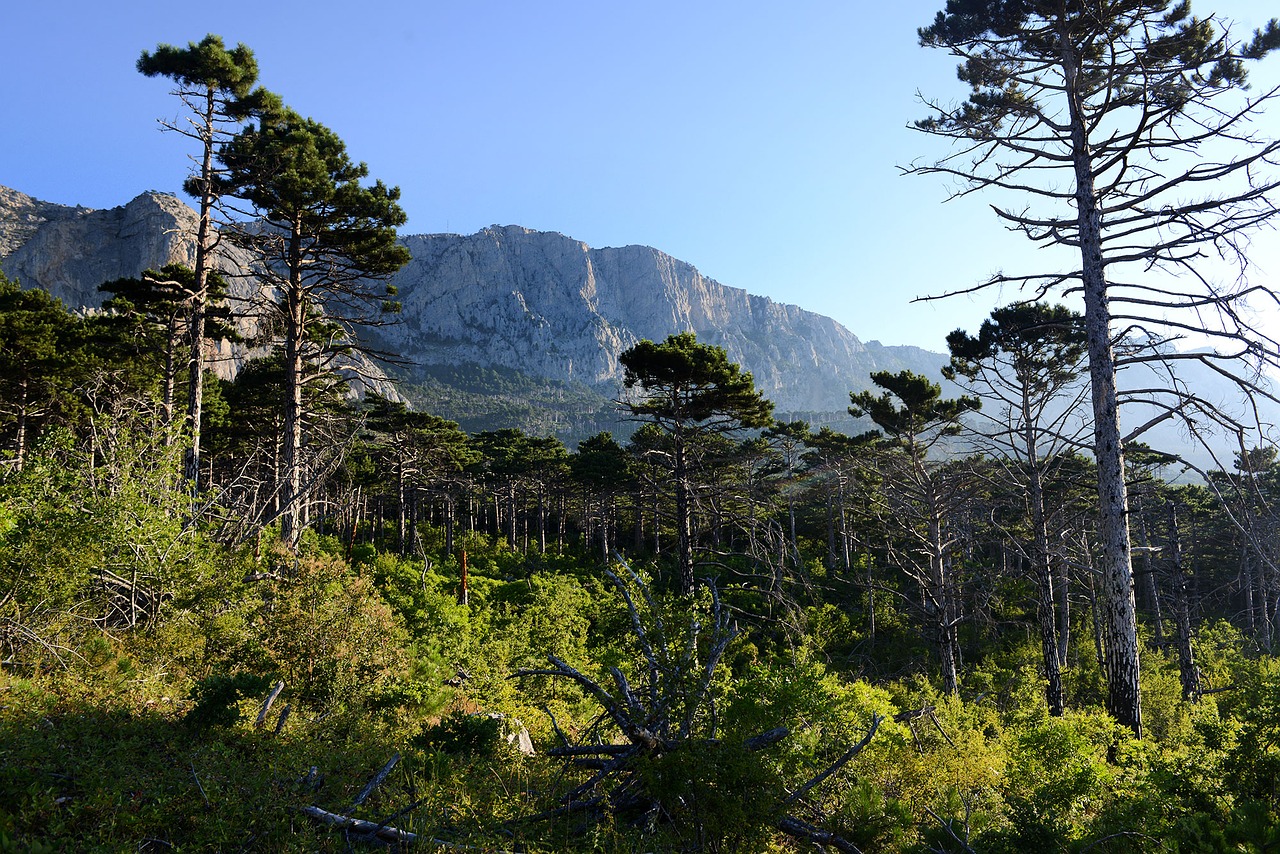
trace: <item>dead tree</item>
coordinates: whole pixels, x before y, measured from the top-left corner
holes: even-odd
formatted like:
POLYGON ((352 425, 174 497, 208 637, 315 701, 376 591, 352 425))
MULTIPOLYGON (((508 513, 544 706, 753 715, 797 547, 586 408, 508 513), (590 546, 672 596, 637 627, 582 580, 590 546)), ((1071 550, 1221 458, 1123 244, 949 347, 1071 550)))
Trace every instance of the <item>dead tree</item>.
POLYGON ((929 116, 915 124, 921 131, 954 142, 955 148, 933 164, 913 164, 905 172, 954 179, 953 199, 986 189, 995 192, 998 221, 1056 259, 1037 271, 995 274, 983 284, 959 286, 952 293, 1010 286, 1037 300, 1052 294, 1077 296, 1083 300, 1097 470, 1100 607, 1105 623, 1108 708, 1119 721, 1141 735, 1140 665, 1130 546, 1125 448, 1118 408, 1137 403, 1154 415, 1142 429, 1166 419, 1177 419, 1197 438, 1208 423, 1243 431, 1235 419, 1192 391, 1193 369, 1227 380, 1249 397, 1275 397, 1259 379, 1280 360, 1275 333, 1260 320, 1278 301, 1273 289, 1248 279, 1250 234, 1278 213, 1280 143, 1252 126, 1280 88, 1249 94, 1245 66, 1280 47, 1280 25, 1273 19, 1245 40, 1218 16, 1192 17, 1189 3, 953 3, 919 34, 922 45, 946 51, 960 61, 959 76, 970 88, 958 106, 926 100, 929 116), (1133 353, 1116 352, 1122 338, 1150 345, 1133 353))
MULTIPOLYGON (((618 667, 610 667, 607 679, 596 679, 551 654, 548 668, 518 670, 514 678, 547 677, 572 681, 602 707, 599 719, 577 744, 551 719, 561 743, 547 752, 572 768, 587 771, 587 777, 560 796, 557 806, 522 819, 523 823, 573 817, 585 828, 610 817, 620 823, 652 830, 674 821, 673 804, 655 789, 652 775, 644 772, 664 757, 702 750, 710 763, 717 750, 763 751, 790 736, 784 726, 731 743, 719 738, 720 716, 712 689, 718 665, 739 632, 723 608, 715 586, 710 584, 709 626, 694 615, 685 626, 668 625, 648 586, 623 563, 630 585, 608 570, 604 571, 625 602, 641 660, 631 679, 618 667)), ((865 737, 834 762, 776 803, 768 818, 773 827, 790 836, 846 852, 858 852, 857 846, 815 823, 795 817, 805 798, 863 750, 877 731, 882 718, 875 715, 865 737)))

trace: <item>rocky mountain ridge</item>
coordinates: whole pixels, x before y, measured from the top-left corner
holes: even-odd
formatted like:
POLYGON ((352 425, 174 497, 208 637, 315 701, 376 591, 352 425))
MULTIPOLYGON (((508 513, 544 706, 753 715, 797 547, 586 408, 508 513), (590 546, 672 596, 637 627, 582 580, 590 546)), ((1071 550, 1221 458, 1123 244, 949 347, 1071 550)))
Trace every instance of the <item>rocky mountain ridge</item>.
MULTIPOLYGON (((868 387, 870 370, 909 368, 935 376, 944 357, 918 348, 865 344, 833 319, 721 284, 700 274, 693 266, 646 246, 595 249, 562 234, 497 225, 470 236, 444 234, 404 236, 414 259, 393 279, 403 304, 402 322, 380 329, 370 343, 409 362, 401 377, 409 387, 442 368, 465 366, 518 374, 535 381, 587 387, 605 399, 615 396, 622 380, 618 355, 643 337, 658 341, 675 332, 694 331, 705 341, 723 346, 732 358, 754 373, 758 385, 783 411, 844 411, 850 390, 868 387)), ((73 308, 99 306, 98 284, 172 262, 193 264, 195 212, 174 196, 149 191, 114 209, 94 210, 39 201, 14 190, 0 187, 0 268, 24 285, 45 288, 73 308)), ((232 278, 233 297, 249 300, 251 284, 232 278)), ((231 270, 246 262, 224 248, 223 266, 231 270)))
MULTIPOLYGON (((594 249, 565 235, 511 226, 493 226, 472 235, 440 234, 403 236, 413 260, 394 278, 403 306, 401 322, 375 330, 369 344, 404 361, 391 369, 400 385, 378 378, 378 366, 363 363, 353 374, 358 390, 372 389, 456 421, 471 431, 515 426, 536 434, 555 433, 568 442, 604 429, 627 433, 614 404, 622 384, 618 355, 642 338, 661 340, 673 332, 695 331, 701 340, 723 346, 732 359, 754 374, 758 387, 776 403, 779 418, 799 417, 845 430, 861 430, 847 417, 848 392, 869 388, 871 371, 909 369, 938 380, 946 356, 915 347, 865 343, 833 319, 718 283, 686 263, 644 245, 594 249)), ((27 287, 42 287, 74 309, 100 306, 99 284, 173 262, 193 264, 196 213, 174 196, 149 191, 118 207, 102 211, 52 204, 0 186, 0 268, 27 287)), ((1217 375, 1190 366, 1181 377, 1203 397, 1235 409, 1242 405, 1217 375)), ((1174 420, 1142 437, 1153 446, 1198 454, 1174 420)), ((228 378, 255 352, 225 345, 215 354, 210 367, 228 378)), ((250 305, 256 295, 252 277, 231 276, 231 294, 239 306, 250 305)), ((229 272, 248 268, 250 260, 224 245, 220 262, 229 272)), ((1156 412, 1140 405, 1125 415, 1130 427, 1146 423, 1156 412)), ((1131 376, 1130 386, 1159 387, 1166 378, 1131 376)), ((1280 413, 1263 401, 1266 422, 1280 423, 1280 413)), ((1201 465, 1216 465, 1201 454, 1201 465)))
POLYGON ((8 188, 0 188, 0 254, 6 274, 29 286, 38 286, 61 298, 69 307, 96 307, 103 299, 96 289, 103 281, 137 274, 150 265, 173 262, 191 264, 194 258, 194 246, 184 234, 194 226, 194 213, 176 198, 156 193, 145 193, 123 206, 104 211, 45 203, 8 188))
POLYGON ((850 390, 868 388, 870 371, 908 367, 936 375, 943 356, 917 348, 865 344, 833 319, 715 282, 690 265, 645 245, 594 249, 570 237, 513 226, 493 226, 473 235, 416 235, 403 238, 414 259, 394 278, 403 306, 403 322, 381 331, 381 345, 421 365, 473 363, 517 370, 536 377, 615 390, 623 377, 618 355, 643 338, 658 341, 675 332, 694 331, 702 341, 723 346, 731 358, 753 373, 758 386, 783 410, 844 410, 850 390))

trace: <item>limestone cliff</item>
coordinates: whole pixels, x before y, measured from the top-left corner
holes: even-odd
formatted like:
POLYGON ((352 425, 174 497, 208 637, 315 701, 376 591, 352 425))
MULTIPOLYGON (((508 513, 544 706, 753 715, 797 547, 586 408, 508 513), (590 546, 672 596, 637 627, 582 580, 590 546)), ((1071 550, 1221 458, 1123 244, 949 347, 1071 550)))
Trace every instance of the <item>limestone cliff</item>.
MULTIPOLYGON (((434 367, 465 366, 512 371, 533 380, 586 385, 604 398, 615 396, 622 378, 617 356, 643 337, 660 341, 671 333, 693 330, 701 340, 719 345, 748 370, 780 410, 844 411, 850 390, 868 388, 871 370, 909 368, 935 376, 943 357, 918 349, 866 344, 830 318, 723 285, 700 274, 694 267, 647 246, 593 249, 564 235, 509 226, 488 228, 474 235, 424 235, 404 237, 413 259, 395 278, 403 304, 402 323, 380 329, 370 344, 410 362, 402 376, 410 385, 422 381, 434 367)), ((98 284, 172 262, 194 263, 195 212, 174 196, 149 192, 111 210, 92 210, 37 201, 16 191, 0 188, 0 266, 25 286, 45 288, 73 308, 99 306, 98 284)), ((253 297, 251 277, 229 277, 237 305, 248 305, 253 297)), ((228 271, 243 267, 248 261, 227 248, 219 263, 228 271)), ((228 376, 245 354, 227 351, 218 363, 228 376)))
POLYGON ((193 265, 195 213, 176 197, 146 192, 123 206, 105 210, 66 207, 40 202, 9 190, 0 196, 0 243, 4 272, 28 286, 38 286, 62 298, 69 307, 95 307, 103 300, 96 288, 103 282, 123 277, 136 276, 148 267, 158 267, 170 262, 193 265))
POLYGON ((643 337, 658 341, 675 332, 695 331, 701 340, 723 346, 731 357, 753 373, 760 388, 784 410, 844 410, 850 390, 866 388, 870 371, 908 367, 936 375, 942 356, 917 349, 866 345, 833 319, 723 285, 702 275, 693 267, 649 246, 595 249, 563 235, 509 226, 488 228, 474 235, 423 235, 404 238, 414 260, 395 278, 404 307, 402 324, 382 331, 384 346, 422 365, 469 364, 504 366, 533 376, 609 388, 622 380, 618 355, 643 337))
MULTIPOLYGON (((97 287, 107 281, 140 275, 144 270, 174 263, 194 266, 197 213, 175 196, 149 191, 120 207, 103 210, 64 206, 37 200, 17 191, 0 186, 0 269, 26 287, 39 287, 60 298, 71 310, 90 309, 100 306, 105 296, 97 287)), ((228 290, 232 303, 241 309, 240 330, 251 340, 257 332, 257 323, 250 309, 260 297, 252 276, 227 275, 228 290)), ((211 344, 209 368, 222 377, 232 378, 245 359, 264 351, 237 345, 211 344)), ((228 245, 221 245, 214 263, 228 273, 238 273, 252 265, 247 255, 228 245)), ((377 366, 359 362, 353 378, 391 396, 397 396, 377 366)))

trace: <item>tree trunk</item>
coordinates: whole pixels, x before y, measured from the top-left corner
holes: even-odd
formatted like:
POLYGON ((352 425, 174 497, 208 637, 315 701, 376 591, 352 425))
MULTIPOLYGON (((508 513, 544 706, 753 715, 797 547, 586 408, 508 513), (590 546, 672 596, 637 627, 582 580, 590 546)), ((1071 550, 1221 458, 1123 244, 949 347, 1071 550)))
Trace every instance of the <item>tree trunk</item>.
POLYGON ((610 544, 609 533, 610 509, 606 504, 603 495, 600 500, 601 548, 601 556, 602 562, 607 564, 609 559, 609 548, 610 544))
POLYGON ((23 472, 27 452, 28 438, 28 403, 30 395, 29 380, 25 377, 18 383, 19 393, 19 399, 16 411, 16 471, 23 472))
POLYGON ((284 481, 282 493, 281 537, 290 548, 295 546, 300 533, 301 477, 301 459, 303 407, 304 360, 302 350, 306 334, 306 303, 302 280, 301 225, 297 224, 290 238, 289 255, 290 279, 286 287, 287 312, 285 342, 286 395, 283 436, 282 463, 284 470, 284 481))
POLYGON ((562 556, 565 542, 567 518, 568 514, 567 505, 567 498, 564 487, 562 484, 559 489, 558 501, 559 505, 557 523, 557 534, 556 538, 557 554, 562 556))
POLYGON ((406 547, 408 542, 407 529, 407 484, 406 467, 404 459, 401 455, 397 460, 397 531, 398 551, 402 556, 406 554, 406 547))
POLYGON ((1089 597, 1091 610, 1096 663, 1105 675, 1107 670, 1105 648, 1103 637, 1103 628, 1102 617, 1099 611, 1095 580, 1091 574, 1089 581, 1089 597))
POLYGON ((1046 681, 1045 694, 1050 716, 1061 716, 1064 711, 1064 701, 1055 617, 1055 606, 1052 579, 1048 566, 1039 565, 1034 569, 1038 594, 1037 601, 1037 614, 1040 625, 1042 656, 1046 681))
POLYGON ((1259 627, 1261 634, 1261 642, 1264 649, 1270 654, 1273 644, 1273 625, 1270 593, 1268 587, 1266 562, 1256 542, 1251 546, 1257 560, 1250 561, 1254 567, 1253 576, 1257 584, 1257 601, 1260 617, 1259 627))
POLYGON ((828 490, 826 505, 826 524, 827 532, 828 566, 834 567, 837 563, 838 557, 836 546, 836 517, 832 492, 828 490))
POLYGON ((692 509, 691 493, 683 437, 677 432, 675 436, 675 464, 674 468, 676 499, 676 519, 678 542, 679 589, 681 594, 687 594, 692 591, 694 584, 692 556, 692 509))
POLYGON ((638 554, 642 553, 644 548, 644 533, 643 486, 638 483, 633 494, 634 529, 633 533, 636 552, 638 554))
MULTIPOLYGON (((876 607, 873 569, 874 561, 868 553, 866 580, 867 585, 868 633, 868 641, 874 644, 876 636, 876 607)), ((886 543, 886 564, 888 559, 888 547, 886 543)))
POLYGON ((178 333, 178 315, 171 312, 167 323, 164 376, 164 385, 162 401, 163 423, 166 434, 164 440, 165 446, 169 447, 173 442, 173 428, 175 409, 177 362, 177 351, 180 344, 178 333))
POLYGON ((1068 96, 1082 280, 1094 423, 1094 454, 1098 469, 1099 527, 1101 571, 1099 605, 1103 619, 1109 712, 1121 723, 1141 736, 1142 724, 1139 676, 1140 666, 1128 521, 1128 498, 1118 409, 1114 357, 1110 333, 1111 323, 1101 239, 1101 213, 1096 195, 1091 153, 1080 103, 1082 86, 1077 80, 1079 68, 1068 34, 1062 33, 1062 64, 1068 96))
POLYGON ((1249 548, 1247 544, 1241 548, 1239 575, 1245 598, 1245 611, 1247 618, 1247 627, 1250 635, 1256 642, 1260 639, 1254 599, 1254 581, 1249 548))
POLYGON ((193 493, 199 489, 200 460, 202 436, 202 404, 205 361, 204 346, 209 269, 212 264, 212 251, 215 238, 212 222, 212 211, 216 198, 212 190, 213 163, 215 139, 216 90, 211 85, 207 90, 201 137, 202 141, 201 184, 196 246, 194 292, 191 299, 187 420, 190 439, 184 466, 184 474, 193 493))
POLYGON ((545 554, 547 545, 546 530, 546 508, 545 489, 539 484, 538 491, 538 505, 537 509, 538 529, 538 546, 540 554, 545 554))
POLYGON ((444 510, 445 516, 444 522, 445 526, 445 554, 452 554, 454 549, 455 500, 451 497, 446 497, 444 510))
POLYGON ((935 496, 931 497, 929 512, 929 541, 930 555, 929 582, 932 589, 927 592, 926 604, 932 607, 936 615, 938 637, 937 641, 940 659, 943 691, 950 696, 959 696, 958 676, 957 634, 956 627, 957 615, 942 543, 943 530, 941 510, 935 496))
POLYGON ((1070 569, 1068 563, 1064 560, 1058 560, 1056 573, 1057 577, 1056 593, 1057 599, 1058 659, 1060 668, 1067 666, 1071 632, 1070 587, 1070 569))
POLYGON ((1168 514, 1168 542, 1171 583, 1176 612, 1177 636, 1182 694, 1184 700, 1195 701, 1199 699, 1201 690, 1198 668, 1195 662, 1192 641, 1193 637, 1176 511, 1176 504, 1171 501, 1167 504, 1168 514))
POLYGON ((508 539, 513 549, 520 550, 520 544, 516 498, 516 485, 514 479, 509 479, 507 485, 506 493, 507 505, 506 511, 507 515, 508 539))
POLYGON ((842 473, 839 481, 838 502, 838 532, 840 544, 840 555, 842 569, 847 577, 851 568, 850 537, 848 531, 844 489, 846 483, 842 473))
POLYGON ((1034 534, 1034 560, 1033 573, 1037 590, 1037 614, 1040 625, 1042 652, 1046 683, 1045 694, 1050 716, 1060 716, 1065 712, 1056 621, 1056 606, 1040 465, 1033 420, 1030 414, 1029 401, 1025 394, 1022 402, 1025 445, 1027 450, 1029 478, 1029 496, 1034 534))
POLYGON ((1146 519, 1139 506, 1138 516, 1139 522, 1139 531, 1143 547, 1143 570, 1145 595, 1153 623, 1154 643, 1155 648, 1160 649, 1165 646, 1165 637, 1163 619, 1155 568, 1148 532, 1146 519))

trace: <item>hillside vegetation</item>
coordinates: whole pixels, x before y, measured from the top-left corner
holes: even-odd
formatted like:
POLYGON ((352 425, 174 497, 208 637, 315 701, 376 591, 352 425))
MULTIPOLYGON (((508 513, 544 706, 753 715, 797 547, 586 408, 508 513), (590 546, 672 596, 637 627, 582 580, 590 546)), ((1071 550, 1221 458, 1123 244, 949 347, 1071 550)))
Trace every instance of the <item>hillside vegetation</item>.
POLYGON ((165 413, 155 349, 127 347, 108 317, 77 318, 46 298, 8 286, 0 319, 59 329, 59 351, 23 380, 45 396, 26 421, 27 447, 18 459, 12 414, 3 422, 10 449, 0 484, 0 644, 0 840, 5 850, 344 849, 382 825, 421 837, 414 845, 512 850, 776 850, 825 840, 843 850, 1263 850, 1276 843, 1280 673, 1269 653, 1273 641, 1276 454, 1259 450, 1206 486, 1168 486, 1158 477, 1160 458, 1135 456, 1136 528, 1143 538, 1143 737, 1107 715, 1090 554, 1089 461, 1063 456, 1049 481, 1065 709, 1049 714, 1024 489, 992 458, 926 460, 927 470, 948 483, 942 522, 955 647, 943 646, 921 540, 930 528, 920 500, 892 485, 910 456, 899 441, 810 431, 800 423, 689 436, 693 586, 681 589, 669 426, 643 426, 625 447, 602 433, 569 452, 557 441, 510 430, 468 435, 451 423, 380 399, 315 401, 315 477, 297 543, 279 542, 277 407, 269 362, 231 383, 207 383, 206 487, 193 495, 182 473, 183 430, 165 413), (310 806, 373 824, 336 830, 302 811, 310 806), (940 650, 954 649, 959 683, 950 693, 940 671, 940 650), (401 758, 370 795, 356 797, 393 755, 401 758), (1187 689, 1181 643, 1189 638, 1195 682, 1187 689), (531 756, 504 738, 528 729, 531 756))

